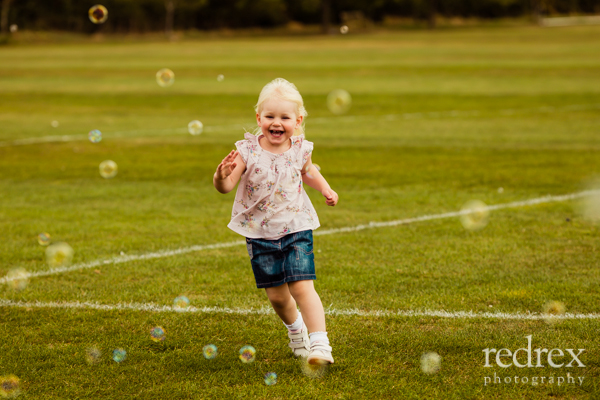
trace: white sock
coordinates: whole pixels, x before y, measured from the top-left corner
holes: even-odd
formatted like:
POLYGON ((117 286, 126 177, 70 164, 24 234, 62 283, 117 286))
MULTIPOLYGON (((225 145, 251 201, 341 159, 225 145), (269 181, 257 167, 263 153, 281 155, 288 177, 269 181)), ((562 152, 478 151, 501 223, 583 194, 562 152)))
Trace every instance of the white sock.
POLYGON ((298 312, 298 316, 296 320, 296 321, 289 325, 288 325, 284 323, 284 324, 288 329, 290 331, 296 331, 302 329, 303 323, 302 315, 301 314, 299 310, 298 312))
POLYGON ((327 332, 317 331, 318 332, 313 332, 309 334, 310 341, 311 347, 314 342, 319 341, 326 343, 324 344, 329 344, 329 340, 327 336, 327 332))

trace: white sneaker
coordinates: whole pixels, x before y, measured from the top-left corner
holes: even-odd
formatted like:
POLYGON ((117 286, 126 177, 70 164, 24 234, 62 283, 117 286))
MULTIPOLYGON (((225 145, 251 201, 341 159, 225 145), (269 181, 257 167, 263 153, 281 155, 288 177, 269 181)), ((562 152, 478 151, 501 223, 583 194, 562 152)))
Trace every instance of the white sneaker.
POLYGON ((303 323, 302 329, 296 333, 292 333, 288 331, 288 336, 290 339, 289 347, 291 348, 293 352, 296 357, 308 357, 310 350, 310 341, 307 328, 305 324, 303 323))
POLYGON ((307 361, 309 364, 316 365, 320 365, 333 364, 334 362, 331 353, 332 347, 325 343, 320 341, 316 341, 311 345, 310 350, 307 361))

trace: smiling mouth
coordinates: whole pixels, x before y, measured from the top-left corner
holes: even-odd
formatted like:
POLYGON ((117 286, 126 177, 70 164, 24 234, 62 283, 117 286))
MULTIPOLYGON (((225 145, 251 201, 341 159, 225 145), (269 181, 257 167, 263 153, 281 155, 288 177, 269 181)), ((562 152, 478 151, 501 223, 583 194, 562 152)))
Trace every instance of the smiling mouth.
POLYGON ((274 137, 277 138, 282 136, 285 132, 282 130, 269 130, 270 134, 274 137))

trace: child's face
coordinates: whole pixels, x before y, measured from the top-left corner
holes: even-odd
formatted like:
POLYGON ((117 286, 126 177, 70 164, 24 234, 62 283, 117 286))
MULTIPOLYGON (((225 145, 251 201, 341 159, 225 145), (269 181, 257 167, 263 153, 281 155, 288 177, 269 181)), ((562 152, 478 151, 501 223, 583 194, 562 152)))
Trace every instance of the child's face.
POLYGON ((271 98, 263 103, 263 107, 260 114, 257 113, 257 122, 261 129, 262 133, 269 143, 274 148, 280 148, 288 145, 289 139, 293 135, 296 128, 301 124, 303 117, 296 115, 296 111, 297 105, 293 102, 275 98, 271 98))

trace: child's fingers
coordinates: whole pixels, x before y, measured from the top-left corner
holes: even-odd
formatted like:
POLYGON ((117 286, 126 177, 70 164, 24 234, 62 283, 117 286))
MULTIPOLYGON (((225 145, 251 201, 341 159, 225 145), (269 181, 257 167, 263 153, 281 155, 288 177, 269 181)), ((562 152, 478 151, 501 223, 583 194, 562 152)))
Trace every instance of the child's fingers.
POLYGON ((238 151, 232 150, 228 156, 227 157, 228 159, 233 160, 237 157, 238 151))
POLYGON ((227 175, 229 175, 230 174, 232 169, 231 167, 231 163, 224 163, 222 168, 221 171, 222 172, 227 175))
POLYGON ((234 161, 239 153, 237 150, 232 150, 222 161, 217 168, 217 173, 220 179, 224 179, 231 174, 237 165, 234 161))
MULTIPOLYGON (((234 153, 234 150, 232 150, 223 160, 222 162, 226 162, 230 160, 230 158, 231 160, 234 153)), ((234 156, 233 158, 235 158, 234 156)))
POLYGON ((325 190, 323 193, 323 194, 326 199, 326 204, 330 206, 334 206, 337 204, 338 198, 337 193, 332 190, 325 190))
POLYGON ((218 168, 223 168, 227 167, 233 163, 235 159, 236 158, 231 158, 228 156, 219 164, 218 168))
POLYGON ((222 169, 220 170, 226 169, 227 169, 227 168, 231 163, 231 161, 224 160, 224 161, 220 163, 218 168, 222 169))
POLYGON ((232 172, 236 165, 235 163, 227 162, 223 161, 225 162, 220 163, 217 168, 217 172, 221 177, 221 178, 229 176, 232 172))

